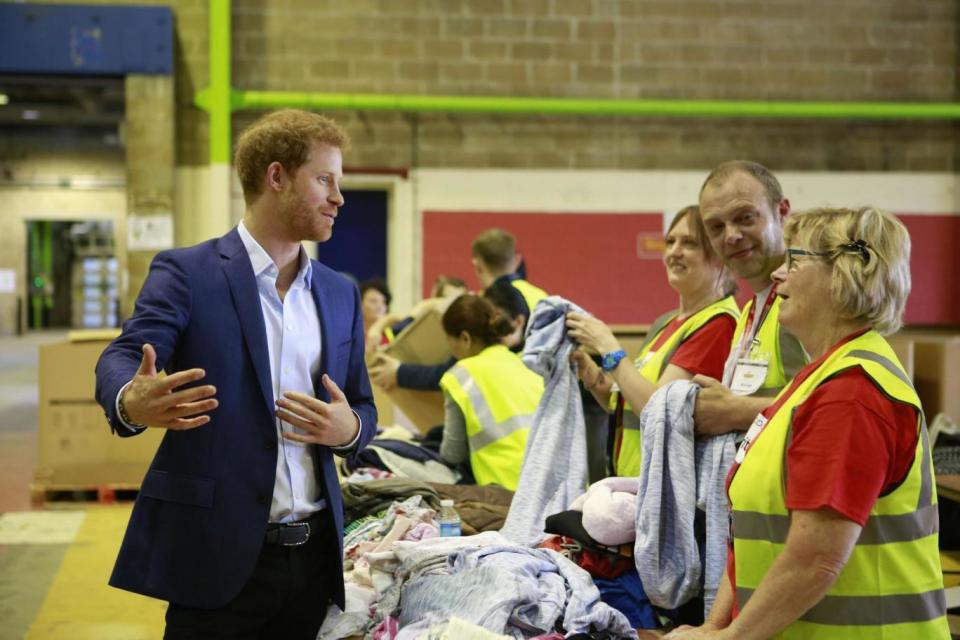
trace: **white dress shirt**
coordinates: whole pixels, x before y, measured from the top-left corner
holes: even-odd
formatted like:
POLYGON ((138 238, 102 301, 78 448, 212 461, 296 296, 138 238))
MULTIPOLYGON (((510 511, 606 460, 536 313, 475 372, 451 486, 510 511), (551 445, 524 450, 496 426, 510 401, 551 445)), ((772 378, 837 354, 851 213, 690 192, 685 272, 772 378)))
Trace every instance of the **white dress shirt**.
MULTIPOLYGON (((318 311, 310 287, 313 266, 304 248, 300 247, 298 272, 282 301, 276 287, 279 268, 240 221, 238 231, 250 259, 257 285, 267 342, 274 403, 288 391, 297 391, 316 398, 313 381, 319 372, 322 340, 318 311)), ((293 426, 276 418, 278 453, 273 496, 269 516, 269 522, 288 522, 304 519, 326 506, 316 474, 312 449, 314 445, 305 445, 282 437, 282 431, 294 432, 293 426)), ((331 447, 337 453, 348 453, 359 439, 359 431, 353 441, 342 447, 331 447)), ((117 396, 117 406, 125 388, 125 384, 117 396)), ((123 422, 131 431, 141 429, 123 422)))

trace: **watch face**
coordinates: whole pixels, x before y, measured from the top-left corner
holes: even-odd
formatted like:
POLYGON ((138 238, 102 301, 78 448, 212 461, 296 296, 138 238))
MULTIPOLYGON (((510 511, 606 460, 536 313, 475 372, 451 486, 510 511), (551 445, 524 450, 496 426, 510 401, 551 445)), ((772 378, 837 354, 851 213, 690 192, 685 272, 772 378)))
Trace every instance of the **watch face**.
POLYGON ((603 354, 601 360, 602 368, 607 371, 613 370, 624 356, 625 358, 625 352, 622 350, 603 354))

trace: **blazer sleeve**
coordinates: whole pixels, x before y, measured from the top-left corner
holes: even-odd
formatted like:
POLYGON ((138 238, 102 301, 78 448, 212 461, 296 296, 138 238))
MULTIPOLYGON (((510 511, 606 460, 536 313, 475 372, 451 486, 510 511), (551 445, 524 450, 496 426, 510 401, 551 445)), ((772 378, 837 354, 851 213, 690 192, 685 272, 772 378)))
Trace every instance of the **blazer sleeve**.
POLYGON ((162 252, 154 258, 147 277, 137 299, 133 315, 124 323, 122 332, 102 353, 96 365, 96 399, 103 409, 112 431, 123 438, 139 433, 123 426, 116 412, 116 398, 121 388, 134 377, 142 358, 142 346, 148 342, 156 350, 158 371, 162 369, 173 353, 190 316, 191 298, 188 278, 185 271, 170 252, 162 252))
POLYGON ((364 346, 365 334, 362 318, 359 290, 354 284, 352 290, 354 301, 354 308, 351 345, 349 360, 343 391, 351 407, 359 417, 361 424, 359 437, 353 448, 347 451, 335 450, 338 454, 353 458, 375 437, 377 424, 377 414, 365 362, 364 346))

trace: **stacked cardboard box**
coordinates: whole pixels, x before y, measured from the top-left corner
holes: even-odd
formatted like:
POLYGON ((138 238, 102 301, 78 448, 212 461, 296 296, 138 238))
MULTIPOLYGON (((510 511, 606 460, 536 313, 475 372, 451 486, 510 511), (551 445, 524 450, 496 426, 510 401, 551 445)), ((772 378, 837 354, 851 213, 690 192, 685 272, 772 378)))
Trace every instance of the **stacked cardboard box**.
POLYGON ((112 434, 102 410, 94 398, 95 381, 94 368, 99 355, 110 341, 102 332, 72 332, 73 340, 40 346, 39 355, 39 404, 38 467, 35 473, 35 488, 46 491, 92 489, 104 486, 116 488, 138 488, 162 436, 162 430, 149 429, 136 437, 121 438, 112 434))

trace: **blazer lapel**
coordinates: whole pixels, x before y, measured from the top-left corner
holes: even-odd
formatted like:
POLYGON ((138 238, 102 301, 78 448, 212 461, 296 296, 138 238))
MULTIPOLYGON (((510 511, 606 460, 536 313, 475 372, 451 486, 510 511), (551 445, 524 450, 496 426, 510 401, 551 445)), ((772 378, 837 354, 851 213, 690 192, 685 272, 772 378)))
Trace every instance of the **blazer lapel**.
POLYGON ((314 262, 312 270, 311 291, 317 311, 321 332, 321 353, 320 368, 314 381, 315 396, 324 401, 329 401, 329 395, 322 383, 322 375, 329 370, 330 346, 330 338, 328 316, 328 310, 323 302, 327 296, 327 287, 320 277, 320 271, 318 263, 314 262))
POLYGON ((223 268, 230 286, 231 293, 246 345, 270 416, 274 416, 275 411, 266 334, 257 286, 250 260, 237 230, 236 227, 218 241, 223 268))

